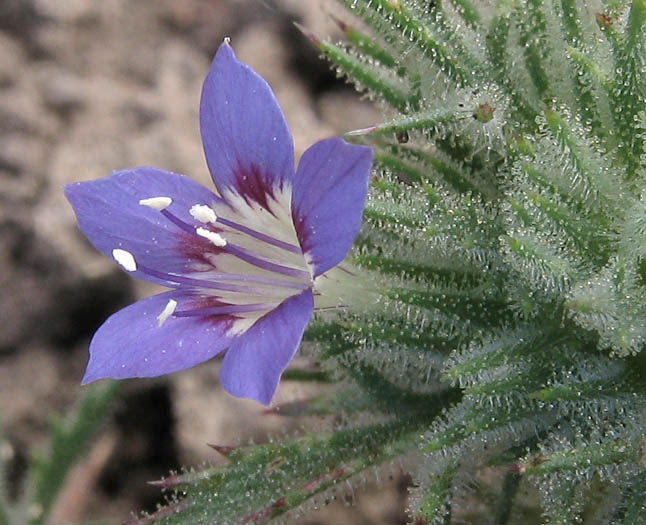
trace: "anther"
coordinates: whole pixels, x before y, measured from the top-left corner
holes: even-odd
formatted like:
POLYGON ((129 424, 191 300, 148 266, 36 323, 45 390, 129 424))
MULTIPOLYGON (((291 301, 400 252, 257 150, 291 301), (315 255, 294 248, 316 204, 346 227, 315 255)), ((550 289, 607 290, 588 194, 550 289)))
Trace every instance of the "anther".
POLYGON ((214 223, 217 219, 217 215, 213 209, 206 205, 201 205, 197 204, 192 206, 189 212, 192 217, 198 221, 204 223, 214 223))
POLYGON ((161 327, 174 312, 178 304, 176 300, 170 299, 166 305, 163 311, 157 316, 158 326, 161 327))
POLYGON ((129 252, 125 250, 117 248, 112 250, 113 257, 126 271, 133 272, 137 270, 137 265, 133 255, 129 252))
POLYGON ((169 197, 165 197, 154 197, 145 199, 141 199, 139 202, 140 205, 148 207, 158 211, 161 211, 167 208, 172 203, 172 199, 169 197))
POLYGON ((223 247, 227 245, 227 241, 221 236, 217 233, 211 231, 200 227, 196 229, 197 235, 201 236, 211 241, 214 245, 219 247, 223 247))

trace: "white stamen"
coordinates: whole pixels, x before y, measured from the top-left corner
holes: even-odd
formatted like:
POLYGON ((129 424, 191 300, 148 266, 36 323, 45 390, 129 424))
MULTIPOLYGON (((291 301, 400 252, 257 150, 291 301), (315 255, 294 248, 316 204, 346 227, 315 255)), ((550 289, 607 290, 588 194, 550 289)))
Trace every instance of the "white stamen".
POLYGON ((129 252, 125 250, 117 248, 112 250, 112 254, 114 259, 126 270, 130 272, 133 272, 137 270, 137 265, 133 255, 129 252))
POLYGON ((161 327, 174 312, 177 306, 177 301, 170 299, 166 305, 164 309, 157 318, 158 326, 161 327))
POLYGON ((172 199, 169 197, 165 197, 154 197, 140 200, 139 203, 140 205, 149 207, 156 210, 161 211, 167 208, 172 203, 172 199))
POLYGON ((214 210, 208 206, 196 204, 189 210, 190 215, 198 221, 205 223, 213 223, 217 221, 217 216, 214 210))
POLYGON ((206 238, 212 242, 215 245, 219 247, 223 247, 227 245, 227 241, 221 236, 217 233, 211 231, 201 227, 196 229, 196 233, 201 236, 206 238))

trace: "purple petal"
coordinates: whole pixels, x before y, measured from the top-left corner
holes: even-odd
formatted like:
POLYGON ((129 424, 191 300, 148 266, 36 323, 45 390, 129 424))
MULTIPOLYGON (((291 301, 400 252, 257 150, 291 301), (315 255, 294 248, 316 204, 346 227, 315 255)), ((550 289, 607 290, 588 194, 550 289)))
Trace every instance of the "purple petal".
POLYGON ((313 296, 311 290, 307 289, 300 294, 289 298, 274 310, 256 322, 251 328, 232 343, 224 359, 220 375, 221 381, 225 389, 234 396, 250 398, 266 405, 270 404, 282 374, 298 349, 303 333, 313 310, 313 296))
POLYGON ((103 378, 119 379, 137 377, 153 377, 189 368, 212 358, 228 346, 231 340, 227 333, 234 321, 231 316, 189 317, 169 317, 160 328, 157 318, 171 299, 176 300, 180 309, 183 303, 192 302, 189 292, 171 291, 139 301, 112 315, 97 331, 90 344, 90 359, 83 380, 84 384, 103 378))
POLYGON ((303 252, 307 255, 315 277, 323 273, 341 262, 352 245, 361 226, 363 210, 368 189, 372 158, 372 151, 369 147, 352 145, 338 138, 332 138, 318 142, 308 149, 301 158, 294 184, 292 196, 292 214, 297 233, 303 252))
MULTIPOLYGON (((134 257, 138 266, 152 268, 158 272, 184 274, 199 262, 203 249, 210 250, 214 248, 208 241, 188 234, 172 222, 161 212, 139 204, 139 200, 156 197, 170 197, 173 201, 166 210, 189 224, 199 225, 188 213, 194 204, 210 204, 220 200, 213 192, 184 176, 148 167, 142 167, 131 170, 117 172, 99 180, 65 185, 65 193, 75 211, 80 229, 98 250, 111 258, 113 249, 118 248, 130 252, 134 257)), ((170 285, 168 281, 136 271, 133 275, 159 284, 170 285)))
POLYGON ((200 124, 206 159, 216 187, 225 200, 227 191, 236 192, 248 201, 254 201, 267 208, 267 196, 291 182, 294 176, 293 141, 283 114, 269 85, 247 65, 238 61, 231 47, 225 42, 220 46, 204 84, 200 108, 200 124))

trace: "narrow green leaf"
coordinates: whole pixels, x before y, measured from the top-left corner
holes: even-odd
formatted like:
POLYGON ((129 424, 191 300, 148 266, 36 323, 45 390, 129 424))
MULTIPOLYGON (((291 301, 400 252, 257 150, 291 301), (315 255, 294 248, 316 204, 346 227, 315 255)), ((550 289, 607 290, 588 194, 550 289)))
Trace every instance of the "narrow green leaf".
POLYGON ((508 472, 504 477, 500 500, 497 507, 494 525, 507 525, 511 517, 511 513, 519 488, 521 479, 521 475, 515 472, 508 472))
POLYGON ((454 424, 445 430, 433 435, 426 443, 423 449, 424 452, 429 453, 437 452, 449 447, 458 443, 467 435, 466 428, 466 424, 462 422, 454 424))
POLYGON ((539 327, 531 325, 522 325, 515 329, 509 327, 497 337, 492 338, 480 344, 475 343, 460 355, 453 356, 443 371, 443 377, 447 380, 453 381, 467 378, 498 367, 502 365, 510 365, 519 361, 523 361, 536 352, 537 347, 548 356, 551 349, 561 344, 566 340, 566 336, 559 334, 560 328, 547 326, 539 327))
MULTIPOLYGON (((552 110, 546 110, 545 115, 546 121, 550 130, 563 146, 565 155, 570 159, 572 165, 576 172, 576 177, 580 178, 588 189, 602 205, 607 206, 614 204, 621 200, 622 188, 621 182, 615 178, 613 173, 603 169, 603 165, 599 154, 591 150, 588 146, 577 134, 560 114, 552 110)), ((574 180, 572 186, 576 186, 577 181, 574 180)))
POLYGON ((496 12, 486 35, 486 47, 493 75, 510 97, 512 102, 512 115, 518 118, 518 124, 524 123, 531 128, 535 127, 535 117, 538 113, 525 98, 521 91, 515 86, 511 72, 516 66, 510 54, 510 34, 513 9, 516 3, 512 0, 499 0, 496 5, 496 12))
POLYGON ((452 288, 448 288, 426 291, 405 289, 393 287, 386 292, 392 299, 431 310, 438 310, 444 315, 457 315, 473 324, 493 326, 510 320, 510 312, 505 309, 508 305, 503 297, 487 296, 479 290, 456 291, 452 288))
POLYGON ((531 458, 520 464, 521 471, 528 475, 543 475, 558 472, 569 472, 583 469, 584 470, 629 462, 639 462, 641 457, 640 448, 640 439, 628 440, 619 438, 597 444, 588 443, 586 445, 531 458))
POLYGON ((360 321, 356 320, 343 322, 347 330, 363 337, 367 337, 374 341, 379 341, 393 345, 395 344, 404 346, 399 348, 402 353, 408 348, 418 348, 430 354, 438 351, 446 354, 457 345, 457 339, 435 334, 430 331, 425 332, 415 331, 411 331, 408 326, 398 322, 396 319, 383 319, 377 318, 366 321, 360 321))
POLYGON ((307 437, 283 443, 260 445, 248 448, 244 456, 229 465, 210 474, 208 478, 182 488, 185 496, 177 512, 170 515, 159 514, 155 522, 164 524, 209 523, 236 523, 243 522, 264 523, 302 504, 317 494, 401 453, 405 443, 425 421, 418 418, 389 423, 373 425, 365 428, 338 431, 331 435, 307 437))
POLYGON ((407 113, 409 108, 409 95, 396 85, 375 67, 371 67, 358 58, 339 47, 329 42, 320 41, 316 44, 328 59, 360 86, 372 92, 389 104, 403 113, 407 113))
POLYGON ((304 340, 309 341, 324 342, 326 346, 325 350, 318 355, 318 359, 325 360, 340 355, 356 347, 357 343, 351 340, 347 336, 347 331, 337 322, 326 322, 314 319, 308 326, 304 335, 304 340))
POLYGON ((482 284, 486 277, 477 268, 469 269, 457 266, 444 266, 419 263, 406 260, 365 254, 355 257, 354 261, 365 268, 378 270, 384 274, 401 276, 411 280, 418 280, 423 279, 433 282, 437 285, 447 285, 452 284, 458 288, 467 287, 474 287, 482 284))
POLYGON ((579 484, 573 482, 568 476, 551 476, 547 482, 541 487, 543 492, 542 496, 545 503, 545 513, 549 519, 544 522, 553 525, 560 525, 581 522, 581 512, 583 507, 583 503, 580 497, 577 497, 579 484))
POLYGON ((547 23, 542 8, 544 4, 542 0, 529 0, 526 4, 519 8, 516 18, 517 24, 521 32, 520 43, 524 50, 525 64, 530 77, 540 99, 545 101, 551 99, 551 83, 546 70, 549 50, 548 41, 546 34, 547 23))
POLYGON ((596 63, 587 59, 584 54, 575 48, 587 48, 587 35, 582 26, 582 20, 576 0, 561 0, 561 21, 565 35, 565 39, 568 44, 568 55, 577 65, 576 74, 572 76, 572 88, 577 111, 581 117, 582 121, 590 128, 597 137, 609 146, 612 146, 614 141, 610 141, 608 130, 604 117, 611 117, 611 113, 605 115, 605 110, 610 110, 607 89, 600 89, 604 85, 602 80, 605 75, 596 63))
POLYGON ((420 183, 426 179, 426 174, 415 167, 395 156, 389 155, 382 153, 376 153, 374 160, 375 166, 385 168, 395 173, 402 173, 411 182, 420 183))
POLYGON ((548 403, 561 403, 570 401, 577 402, 591 401, 602 398, 617 398, 623 393, 629 394, 633 391, 633 387, 628 380, 628 372, 624 367, 611 363, 605 362, 605 368, 599 371, 602 376, 595 379, 591 371, 587 371, 591 378, 585 381, 573 380, 567 383, 550 386, 531 393, 530 396, 548 403))
POLYGON ((477 404, 472 396, 467 396, 462 403, 463 407, 454 407, 453 411, 460 416, 458 421, 451 417, 449 426, 431 435, 422 446, 424 451, 428 453, 444 451, 460 451, 462 446, 471 451, 475 440, 481 439, 488 446, 493 446, 495 439, 507 443, 511 435, 515 444, 522 438, 526 439, 532 436, 538 435, 551 426, 558 419, 556 415, 543 411, 537 418, 539 404, 530 400, 523 404, 514 404, 502 405, 495 401, 502 398, 485 398, 477 404), (492 409, 481 412, 480 408, 485 405, 492 409))
POLYGON ((348 133, 348 135, 358 135, 371 134, 380 135, 389 134, 393 135, 400 134, 411 131, 420 131, 425 133, 434 134, 445 129, 447 125, 458 121, 460 117, 459 113, 455 110, 442 108, 441 109, 433 108, 421 112, 396 118, 376 126, 363 130, 359 130, 348 133))
POLYGON ((624 491, 625 498, 622 502, 623 510, 623 518, 621 522, 625 525, 631 525, 641 523, 646 523, 646 505, 644 505, 644 494, 646 494, 646 472, 642 472, 633 477, 629 485, 624 491))
POLYGON ((312 370, 293 368, 289 368, 281 376, 282 380, 292 381, 311 382, 327 383, 331 382, 331 378, 327 372, 318 370, 312 370))
POLYGON ((400 67, 392 54, 377 43, 374 38, 343 22, 338 22, 341 28, 344 32, 348 40, 356 46, 364 54, 376 60, 385 67, 392 69, 400 67))
POLYGON ((568 47, 567 50, 568 56, 593 80, 596 85, 604 87, 608 91, 611 86, 611 80, 604 70, 602 70, 598 63, 593 60, 584 53, 573 47, 568 47))
POLYGON ((484 396, 500 396, 524 394, 531 392, 533 389, 542 384, 547 373, 547 369, 542 369, 535 367, 528 370, 523 374, 509 378, 493 381, 482 381, 466 389, 466 393, 473 395, 484 396))
POLYGON ((458 12, 467 24, 469 26, 475 29, 479 27, 482 21, 482 17, 476 6, 469 0, 451 0, 455 6, 458 12))
POLYGON ((640 111, 642 111, 646 103, 646 0, 634 0, 631 4, 625 35, 616 45, 616 77, 613 89, 613 97, 615 120, 622 140, 619 144, 619 150, 626 162, 627 168, 626 176, 628 180, 633 180, 637 177, 641 156, 645 153, 643 141, 639 139, 634 129, 640 111))
POLYGON ((426 415, 439 413, 438 404, 444 405, 453 400, 458 400, 461 394, 455 389, 447 388, 439 393, 435 392, 430 394, 415 392, 396 385, 387 379, 374 367, 363 363, 357 365, 344 367, 347 374, 366 392, 372 397, 375 403, 375 407, 388 412, 394 410, 403 414, 410 411, 426 415))
POLYGON ((367 22, 375 25, 375 16, 380 18, 405 37, 422 52, 424 56, 432 62, 443 73, 450 79, 463 86, 469 84, 470 75, 455 59, 441 42, 432 35, 428 27, 420 20, 401 2, 395 2, 387 0, 344 0, 345 4, 356 12, 357 10, 370 12, 374 15, 366 18, 367 22))
POLYGON ((609 254, 607 244, 607 231, 590 217, 582 217, 574 214, 569 207, 562 203, 558 203, 542 194, 532 192, 527 194, 528 199, 548 217, 552 220, 557 227, 570 239, 579 254, 602 268, 608 260, 609 254))
POLYGON ((562 22, 566 37, 570 44, 575 44, 581 42, 583 37, 583 32, 580 23, 580 18, 577 7, 577 3, 573 0, 561 0, 560 4, 561 12, 561 22, 562 22))
POLYGON ((454 460, 447 465, 440 474, 434 476, 430 483, 424 488, 420 504, 419 511, 422 517, 430 522, 437 520, 443 516, 446 517, 450 511, 450 502, 454 479, 459 470, 459 465, 458 461, 454 460))
POLYGON ((515 264, 516 268, 525 275, 532 278, 533 286, 541 287, 545 293, 551 294, 568 290, 578 274, 577 268, 572 262, 564 258, 562 254, 558 253, 554 247, 550 246, 538 239, 534 239, 529 236, 522 238, 518 236, 514 237, 509 235, 502 238, 510 248, 511 259, 515 264))
POLYGON ((119 392, 119 382, 113 381, 108 383, 96 384, 84 388, 82 396, 77 407, 70 417, 65 420, 56 423, 52 426, 49 450, 46 456, 41 457, 33 462, 33 481, 35 488, 34 502, 41 510, 40 514, 32 519, 31 525, 36 525, 44 523, 70 469, 84 454, 110 411, 112 404, 119 392))
POLYGON ((401 159, 401 155, 391 155, 378 152, 375 157, 375 163, 379 166, 383 166, 396 173, 403 173, 413 182, 437 182, 446 188, 462 193, 473 192, 491 198, 496 194, 491 184, 478 184, 473 176, 467 173, 465 169, 460 169, 447 159, 443 159, 438 155, 421 154, 415 155, 423 166, 416 167, 401 159), (427 167, 430 172, 424 171, 421 167, 427 167))
MULTIPOLYGON (((470 77, 481 75, 486 78, 489 72, 482 68, 482 61, 474 44, 475 36, 461 24, 455 14, 446 10, 442 2, 438 0, 430 9, 421 9, 412 2, 407 13, 425 27, 429 33, 436 35, 436 40, 444 46, 448 52, 470 77)), ((465 4, 470 16, 477 17, 477 12, 469 0, 452 0, 458 14, 462 19, 462 13, 466 13, 465 7, 457 5, 458 1, 465 4)), ((398 10, 409 6, 404 1, 398 10)), ((467 23, 467 28, 472 24, 467 23)))

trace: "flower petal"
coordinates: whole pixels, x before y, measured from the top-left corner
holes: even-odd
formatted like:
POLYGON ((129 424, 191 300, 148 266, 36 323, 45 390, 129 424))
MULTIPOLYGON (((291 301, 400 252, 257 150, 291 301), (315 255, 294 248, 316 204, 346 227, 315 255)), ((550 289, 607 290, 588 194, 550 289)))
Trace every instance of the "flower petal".
POLYGON ((266 405, 270 404, 282 374, 296 352, 313 309, 313 296, 311 290, 307 289, 298 295, 292 296, 271 312, 256 322, 251 328, 232 343, 224 359, 220 375, 221 381, 227 392, 238 397, 250 398, 266 405))
MULTIPOLYGON (((199 243, 212 250, 207 240, 190 236, 156 209, 140 204, 140 200, 159 197, 170 197, 173 201, 166 209, 179 219, 193 225, 200 225, 188 212, 194 204, 210 204, 221 201, 213 192, 184 176, 148 167, 141 168, 117 172, 99 180, 65 185, 65 193, 75 211, 80 229, 98 250, 113 259, 113 249, 124 250, 132 254, 138 266, 152 268, 160 272, 183 274, 190 272, 194 267, 202 262, 199 258, 200 250, 191 248, 193 244, 199 243)), ((136 270, 132 275, 163 285, 172 285, 167 281, 136 270)))
POLYGON ((200 109, 200 124, 206 159, 216 187, 226 201, 228 192, 235 192, 248 201, 254 201, 267 209, 267 197, 292 182, 294 176, 293 141, 283 114, 269 85, 247 65, 238 61, 231 47, 225 42, 219 48, 203 87, 200 109))
POLYGON ((105 378, 119 379, 137 377, 153 377, 189 368, 210 359, 230 345, 231 338, 228 333, 234 321, 229 315, 202 317, 168 317, 160 327, 158 318, 168 305, 169 300, 174 300, 180 305, 191 297, 188 292, 170 291, 137 302, 112 315, 97 331, 90 344, 90 358, 82 384, 105 378))
POLYGON ((292 198, 292 217, 301 246, 316 277, 341 262, 352 245, 360 228, 368 189, 372 158, 372 151, 369 147, 352 145, 338 138, 332 138, 318 142, 308 149, 301 158, 294 184, 292 198))

